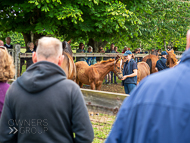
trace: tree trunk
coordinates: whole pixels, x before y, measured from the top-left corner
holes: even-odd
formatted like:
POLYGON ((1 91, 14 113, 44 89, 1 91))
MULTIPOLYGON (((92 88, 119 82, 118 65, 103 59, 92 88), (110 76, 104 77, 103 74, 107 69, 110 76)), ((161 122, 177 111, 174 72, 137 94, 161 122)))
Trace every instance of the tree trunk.
POLYGON ((164 38, 164 46, 166 52, 166 42, 164 38))
POLYGON ((35 33, 33 35, 33 42, 35 45, 36 40, 40 39, 42 37, 46 35, 35 33))
POLYGON ((98 50, 101 45, 103 47, 109 42, 105 41, 101 41, 103 40, 97 41, 94 40, 96 39, 90 38, 88 44, 88 46, 92 46, 93 50, 93 52, 98 52, 98 50))
POLYGON ((24 38, 26 50, 28 50, 29 47, 27 47, 27 43, 30 42, 31 42, 31 34, 29 33, 22 33, 22 34, 24 38))

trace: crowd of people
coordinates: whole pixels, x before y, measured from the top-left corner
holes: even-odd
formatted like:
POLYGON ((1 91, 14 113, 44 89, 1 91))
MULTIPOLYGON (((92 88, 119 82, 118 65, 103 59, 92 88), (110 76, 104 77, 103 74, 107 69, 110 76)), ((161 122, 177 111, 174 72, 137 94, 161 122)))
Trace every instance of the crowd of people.
MULTIPOLYGON (((0 120, 0 143, 13 142, 47 142, 91 143, 94 137, 93 129, 83 97, 79 87, 76 83, 66 78, 66 74, 60 67, 63 61, 62 48, 62 42, 56 38, 48 37, 43 37, 37 41, 37 49, 33 53, 34 43, 28 43, 29 53, 33 52, 32 61, 34 63, 10 86, 6 81, 14 77, 15 71, 12 58, 8 53, 6 45, 10 48, 10 39, 6 37, 6 44, 0 41, 0 120), (10 132, 10 128, 19 131, 14 133, 10 132)), ((144 79, 138 86, 136 86, 137 78, 137 62, 132 57, 132 53, 129 48, 125 48, 123 55, 126 61, 124 66, 122 83, 126 93, 131 95, 124 100, 111 131, 105 143, 140 143, 144 142, 159 143, 169 143, 190 142, 189 132, 190 130, 190 125, 188 121, 190 101, 188 96, 189 78, 190 48, 190 31, 187 32, 187 44, 186 51, 183 56, 179 65, 174 68, 153 74, 144 79)), ((156 66, 159 71, 167 69, 166 65, 167 52, 163 51, 161 59, 157 62, 156 66)), ((109 50, 104 51, 102 47, 98 48, 100 53, 117 53, 117 47, 112 43, 109 50)), ((110 79, 114 77, 113 72, 108 74, 107 82, 114 82, 110 79)), ((84 44, 80 43, 80 49, 76 51, 84 54, 84 44)), ((88 53, 93 52, 93 48, 89 46, 88 53)), ((91 61, 93 57, 90 57, 86 60, 91 61)))

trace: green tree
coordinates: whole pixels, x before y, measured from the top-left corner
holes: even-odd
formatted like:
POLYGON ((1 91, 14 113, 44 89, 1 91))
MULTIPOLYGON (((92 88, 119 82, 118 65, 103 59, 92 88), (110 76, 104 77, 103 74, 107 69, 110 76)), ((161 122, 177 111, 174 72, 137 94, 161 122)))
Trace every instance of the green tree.
POLYGON ((16 44, 20 44, 22 48, 23 47, 25 46, 25 42, 22 34, 17 32, 11 32, 13 31, 5 33, 1 32, 0 35, 1 39, 0 37, 1 40, 4 41, 5 44, 5 39, 6 37, 10 37, 11 39, 11 44, 14 44, 12 45, 16 44))
POLYGON ((190 3, 178 0, 169 0, 171 1, 165 0, 136 0, 134 1, 125 1, 124 4, 126 4, 128 9, 133 12, 135 13, 135 14, 142 23, 140 27, 140 29, 137 36, 132 37, 132 38, 129 42, 136 46, 140 43, 145 43, 143 44, 148 45, 147 48, 156 48, 158 47, 160 49, 170 43, 175 43, 175 41, 181 41, 182 44, 181 38, 183 41, 187 31, 190 27, 189 28, 190 16, 190 8, 189 10, 190 3))
POLYGON ((66 41, 72 38, 75 42, 79 39, 89 40, 89 44, 90 44, 94 47, 96 52, 99 45, 104 45, 113 37, 117 37, 123 34, 126 34, 130 31, 138 31, 138 28, 130 29, 129 28, 130 25, 136 25, 140 22, 137 17, 133 13, 126 9, 126 5, 119 1, 105 0, 75 0, 71 1, 55 0, 42 0, 44 1, 36 0, 8 0, 0 2, 0 18, 0 30, 4 32, 10 31, 22 33, 24 38, 25 42, 32 41, 31 36, 34 41, 44 35, 55 35, 63 37, 66 41))

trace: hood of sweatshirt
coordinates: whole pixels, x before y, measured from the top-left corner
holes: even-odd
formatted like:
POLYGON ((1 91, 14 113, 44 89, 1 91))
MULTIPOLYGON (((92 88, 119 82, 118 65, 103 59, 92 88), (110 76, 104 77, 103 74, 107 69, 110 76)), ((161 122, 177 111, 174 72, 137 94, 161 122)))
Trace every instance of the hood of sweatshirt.
POLYGON ((36 93, 41 91, 51 86, 52 85, 57 83, 62 80, 66 79, 66 75, 64 71, 57 65, 53 63, 45 61, 41 61, 31 65, 22 75, 22 76, 17 79, 18 82, 20 86, 28 92, 32 93, 36 93))

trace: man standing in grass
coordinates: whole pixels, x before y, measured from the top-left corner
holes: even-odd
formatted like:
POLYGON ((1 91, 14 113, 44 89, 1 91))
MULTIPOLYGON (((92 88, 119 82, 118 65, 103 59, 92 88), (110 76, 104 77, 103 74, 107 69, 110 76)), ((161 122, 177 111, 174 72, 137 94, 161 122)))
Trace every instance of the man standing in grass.
POLYGON ((70 80, 66 79, 66 75, 64 71, 60 67, 62 63, 63 59, 62 50, 62 43, 58 39, 49 37, 44 37, 39 40, 37 52, 33 52, 33 60, 34 64, 29 67, 10 87, 6 95, 3 109, 0 121, 0 143, 5 143, 9 142, 20 143, 92 143, 94 136, 93 129, 91 124, 86 106, 84 101, 83 96, 78 85, 70 80))

